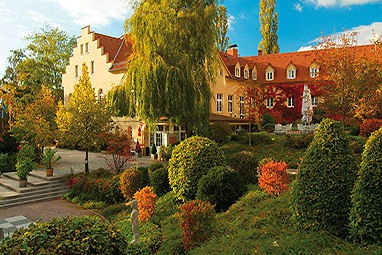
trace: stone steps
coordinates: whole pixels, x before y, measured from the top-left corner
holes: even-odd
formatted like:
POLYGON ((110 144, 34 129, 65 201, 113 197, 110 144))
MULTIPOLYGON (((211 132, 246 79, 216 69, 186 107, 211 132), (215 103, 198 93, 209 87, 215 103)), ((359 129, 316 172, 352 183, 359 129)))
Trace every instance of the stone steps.
POLYGON ((2 208, 28 203, 52 199, 60 197, 66 192, 67 192, 67 188, 64 177, 60 176, 46 177, 45 175, 45 171, 33 171, 28 177, 28 183, 27 187, 20 188, 17 175, 14 172, 10 173, 4 173, 0 178, 0 209, 2 208))

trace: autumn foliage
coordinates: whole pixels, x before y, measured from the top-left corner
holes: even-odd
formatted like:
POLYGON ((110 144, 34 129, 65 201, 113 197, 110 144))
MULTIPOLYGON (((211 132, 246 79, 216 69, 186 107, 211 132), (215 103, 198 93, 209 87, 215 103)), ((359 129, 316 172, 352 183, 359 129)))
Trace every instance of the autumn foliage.
POLYGON ((261 167, 261 174, 259 180, 259 185, 263 191, 265 191, 269 194, 276 196, 281 194, 288 190, 289 178, 287 170, 288 166, 285 162, 280 162, 270 161, 261 167))
POLYGON ((142 189, 134 194, 134 199, 138 201, 138 209, 139 213, 138 217, 139 221, 143 222, 147 222, 154 213, 155 209, 155 204, 157 199, 157 195, 154 192, 154 191, 153 187, 147 186, 142 189))
POLYGON ((377 130, 382 126, 382 120, 380 119, 367 119, 361 124, 360 129, 360 135, 365 137, 369 137, 371 134, 372 133, 377 130))
POLYGON ((126 200, 131 200, 133 197, 136 191, 138 191, 141 187, 143 180, 142 174, 141 173, 137 168, 133 167, 128 167, 122 174, 120 178, 120 188, 122 193, 126 200))
POLYGON ((189 202, 180 206, 180 212, 176 214, 177 218, 178 218, 180 227, 182 231, 183 243, 185 250, 189 250, 193 248, 199 244, 205 242, 211 237, 213 228, 214 216, 215 212, 214 210, 214 206, 207 202, 200 200, 193 200, 189 202))

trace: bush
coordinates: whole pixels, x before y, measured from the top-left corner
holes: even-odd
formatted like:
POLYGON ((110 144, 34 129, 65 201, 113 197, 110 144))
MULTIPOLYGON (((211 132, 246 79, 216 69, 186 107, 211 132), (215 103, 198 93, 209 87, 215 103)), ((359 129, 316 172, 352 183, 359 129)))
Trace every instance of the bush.
POLYGON ((316 131, 314 138, 308 149, 307 149, 299 166, 296 178, 292 186, 291 207, 293 214, 293 218, 299 227, 305 229, 322 229, 336 235, 345 235, 347 231, 350 203, 350 195, 356 177, 357 165, 347 140, 344 134, 342 125, 338 122, 333 121, 329 119, 325 119, 321 123, 316 131))
POLYGON ((97 210, 102 209, 106 207, 106 204, 104 202, 100 201, 88 201, 83 204, 83 207, 86 209, 97 210))
POLYGON ((9 158, 8 154, 0 153, 0 175, 5 172, 7 172, 7 171, 9 167, 9 158))
POLYGON ((101 211, 101 213, 105 218, 109 220, 109 221, 114 219, 119 213, 124 212, 130 212, 131 210, 132 209, 128 207, 124 204, 126 203, 116 203, 118 204, 113 204, 106 207, 101 211))
POLYGON ((182 233, 178 223, 178 221, 175 216, 170 216, 163 222, 162 229, 162 233, 163 239, 162 244, 157 254, 160 255, 182 255, 186 254, 183 243, 182 238, 182 233))
POLYGON ((198 185, 198 189, 196 197, 198 199, 209 202, 214 205, 217 211, 224 211, 228 209, 236 200, 242 196, 246 189, 243 180, 237 171, 229 169, 223 166, 219 166, 210 169, 207 175, 203 176, 199 181, 198 185))
POLYGON ((382 244, 382 216, 381 212, 382 204, 382 186, 381 182, 382 178, 382 128, 372 134, 366 144, 362 157, 361 167, 358 176, 352 195, 352 205, 350 218, 351 234, 354 239, 363 243, 371 243, 382 244))
POLYGON ((126 200, 132 200, 134 193, 139 190, 142 186, 143 179, 142 174, 138 169, 134 167, 130 167, 125 170, 122 174, 120 178, 120 188, 122 193, 126 200))
POLYGON ((149 219, 153 214, 155 210, 155 204, 157 197, 157 196, 154 192, 154 191, 153 187, 145 187, 141 190, 135 193, 133 198, 138 201, 138 209, 139 213, 138 217, 139 221, 143 222, 147 222, 149 219))
POLYGON ((265 131, 270 132, 274 132, 275 125, 275 121, 273 117, 270 113, 266 113, 263 115, 262 116, 261 126, 265 131))
POLYGON ((207 173, 210 168, 217 166, 225 165, 225 161, 223 151, 218 147, 216 143, 207 138, 195 136, 182 141, 179 145, 177 145, 173 151, 172 156, 169 162, 168 170, 169 174, 169 182, 177 198, 182 201, 186 201, 188 199, 194 199, 197 191, 197 184, 200 178, 207 173))
POLYGON ((11 133, 7 132, 6 132, 2 134, 0 138, 0 153, 4 153, 15 154, 18 152, 17 146, 18 147, 17 141, 12 135, 11 137, 11 133))
POLYGON ((167 168, 161 167, 163 168, 158 169, 154 171, 150 174, 150 184, 154 189, 155 193, 160 197, 162 196, 171 190, 168 177, 168 172, 167 168))
POLYGON ((0 254, 18 255, 23 254, 98 254, 106 255, 125 254, 127 244, 125 238, 110 224, 98 218, 85 216, 81 218, 75 217, 71 218, 55 219, 44 223, 39 222, 35 225, 32 224, 28 229, 21 228, 13 233, 12 237, 4 240, 0 245, 0 254))
POLYGON ((231 157, 229 161, 229 165, 238 172, 245 182, 246 183, 257 183, 257 174, 258 160, 254 153, 249 151, 242 151, 235 154, 231 157))
POLYGON ((264 132, 261 132, 257 133, 251 133, 251 146, 262 145, 272 144, 273 142, 273 141, 269 134, 268 134, 264 132))
POLYGON ((35 148, 32 146, 28 144, 26 144, 22 146, 17 154, 17 160, 20 161, 21 161, 28 158, 34 160, 36 159, 36 155, 35 148))
POLYGON ((167 163, 171 157, 173 149, 174 149, 175 145, 171 144, 167 145, 169 146, 163 146, 163 144, 160 148, 159 154, 161 158, 163 158, 167 163))
POLYGON ((185 250, 189 250, 199 245, 204 242, 208 241, 212 235, 214 223, 214 218, 215 214, 214 207, 210 203, 199 200, 193 200, 189 202, 180 206, 180 212, 176 216, 178 219, 180 227, 182 231, 183 243, 185 250))
POLYGON ((348 136, 349 143, 351 148, 353 152, 357 154, 361 154, 363 152, 367 139, 367 138, 359 136, 348 136))
POLYGON ((313 139, 314 135, 313 134, 303 135, 291 135, 287 134, 286 137, 285 142, 285 146, 297 149, 303 149, 308 147, 313 139))
POLYGON ((156 162, 152 164, 148 167, 149 175, 156 170, 164 167, 162 163, 160 162, 156 162))
POLYGON ((379 129, 382 125, 382 120, 380 119, 367 119, 361 124, 360 129, 360 135, 365 137, 369 137, 371 134, 373 132, 379 129))
POLYGON ((232 129, 230 125, 228 123, 218 122, 219 123, 214 123, 210 125, 211 132, 210 133, 209 138, 217 143, 221 144, 226 143, 228 142, 232 133, 232 129))
POLYGON ((149 168, 147 167, 138 167, 138 170, 141 172, 142 176, 142 187, 148 186, 150 185, 149 172, 149 168))
POLYGON ((283 193, 288 190, 289 179, 289 175, 287 171, 288 165, 284 162, 278 162, 270 161, 262 166, 260 170, 261 174, 259 178, 259 185, 262 190, 273 196, 277 196, 283 193))
POLYGON ((179 202, 172 191, 171 191, 160 197, 156 200, 156 205, 154 214, 151 219, 154 223, 161 226, 164 220, 170 216, 173 215, 179 211, 179 202))

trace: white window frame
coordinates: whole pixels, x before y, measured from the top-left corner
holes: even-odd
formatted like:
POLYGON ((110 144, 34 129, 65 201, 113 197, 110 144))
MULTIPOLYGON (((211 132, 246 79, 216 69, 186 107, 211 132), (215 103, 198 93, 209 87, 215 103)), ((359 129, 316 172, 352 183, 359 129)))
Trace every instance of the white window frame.
POLYGON ((244 72, 244 78, 247 79, 249 78, 249 70, 245 69, 244 72))
POLYGON ((244 96, 240 96, 239 100, 240 100, 239 104, 240 108, 239 107, 240 111, 239 112, 241 120, 242 119, 244 119, 244 107, 245 105, 244 96))
POLYGON ((296 77, 296 70, 292 69, 289 69, 288 72, 288 79, 295 79, 296 77))
POLYGON ((287 107, 290 108, 294 108, 294 97, 288 97, 287 100, 287 107))
POLYGON ((221 114, 223 107, 222 109, 223 101, 222 103, 223 99, 223 94, 218 93, 217 96, 217 109, 216 107, 217 112, 220 112, 221 114))
POLYGON ((228 113, 232 113, 233 111, 233 95, 228 95, 227 99, 228 97, 228 113))
POLYGON ((157 148, 159 150, 158 148, 162 146, 163 144, 163 132, 155 132, 155 144, 157 148))
POLYGON ((267 72, 266 73, 266 80, 268 81, 272 81, 274 78, 274 71, 269 71, 267 72))
POLYGON ((273 108, 275 104, 274 103, 274 98, 272 97, 268 97, 266 100, 266 107, 271 109, 272 108, 273 108))
POLYGON ((240 76, 241 78, 241 71, 239 67, 235 67, 235 76, 239 78, 240 76))
POLYGON ((316 96, 312 95, 311 96, 311 100, 313 108, 314 107, 318 105, 317 103, 317 99, 316 96))
POLYGON ((253 80, 257 80, 257 72, 254 68, 252 71, 252 78, 253 80))

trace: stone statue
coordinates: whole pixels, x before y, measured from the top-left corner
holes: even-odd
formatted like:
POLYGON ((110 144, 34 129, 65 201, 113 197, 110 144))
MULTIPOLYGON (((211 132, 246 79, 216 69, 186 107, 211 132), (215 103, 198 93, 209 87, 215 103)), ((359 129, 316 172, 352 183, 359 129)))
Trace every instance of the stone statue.
POLYGON ((133 240, 129 243, 138 243, 139 241, 139 229, 138 212, 138 201, 136 200, 132 200, 131 205, 132 210, 130 218, 131 223, 132 227, 132 229, 134 236, 134 240, 133 240))

